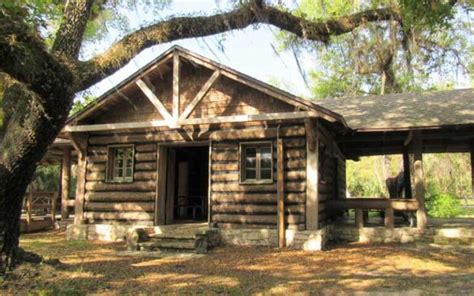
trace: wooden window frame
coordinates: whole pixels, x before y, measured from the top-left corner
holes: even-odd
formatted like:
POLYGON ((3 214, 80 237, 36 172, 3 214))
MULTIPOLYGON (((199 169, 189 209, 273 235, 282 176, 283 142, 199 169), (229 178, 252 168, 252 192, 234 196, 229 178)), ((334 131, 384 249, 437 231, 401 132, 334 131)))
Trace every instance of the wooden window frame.
POLYGON ((107 156, 106 173, 106 177, 105 181, 108 183, 133 183, 134 181, 134 176, 135 154, 135 145, 133 144, 122 144, 118 145, 108 145, 107 148, 107 156), (130 178, 114 178, 113 173, 113 168, 115 160, 113 151, 120 148, 131 148, 132 150, 132 173, 130 178))
POLYGON ((274 178, 274 145, 273 141, 260 141, 256 142, 239 142, 239 184, 274 184, 274 178), (261 174, 260 165, 261 167, 259 148, 263 146, 270 146, 271 162, 271 178, 267 179, 262 179, 264 180, 259 179, 261 174), (245 175, 246 168, 245 163, 245 156, 246 158, 245 148, 257 148, 256 157, 256 179, 247 179, 245 175))

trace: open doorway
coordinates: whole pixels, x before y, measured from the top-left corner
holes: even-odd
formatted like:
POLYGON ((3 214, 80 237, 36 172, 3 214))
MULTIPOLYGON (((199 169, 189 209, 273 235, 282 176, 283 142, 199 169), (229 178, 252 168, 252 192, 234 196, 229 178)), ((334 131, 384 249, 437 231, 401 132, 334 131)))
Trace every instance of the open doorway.
POLYGON ((168 154, 167 179, 167 206, 166 224, 177 223, 182 223, 203 221, 207 220, 208 210, 208 194, 209 150, 209 146, 194 146, 190 147, 169 147, 168 154))

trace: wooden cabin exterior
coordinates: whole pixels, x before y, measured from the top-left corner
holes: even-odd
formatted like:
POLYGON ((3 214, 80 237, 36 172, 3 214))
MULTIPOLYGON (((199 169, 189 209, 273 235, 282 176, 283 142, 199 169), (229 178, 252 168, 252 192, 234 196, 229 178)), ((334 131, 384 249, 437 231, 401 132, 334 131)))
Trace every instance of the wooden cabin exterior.
MULTIPOLYGON (((75 202, 75 225, 115 225, 135 227, 148 227, 203 221, 235 236, 246 230, 253 234, 272 233, 266 243, 282 245, 288 244, 288 232, 293 237, 323 236, 328 222, 348 208, 362 209, 374 207, 386 210, 386 226, 393 227, 393 210, 417 210, 422 220, 426 215, 419 198, 409 201, 374 201, 370 207, 363 203, 352 206, 346 202, 346 157, 355 158, 366 154, 357 154, 357 149, 348 149, 349 144, 363 136, 347 125, 343 117, 329 109, 287 93, 179 47, 173 47, 70 119, 63 131, 78 152, 77 188, 75 202)), ((377 152, 383 153, 385 143, 379 143, 377 152)), ((362 142, 358 149, 367 149, 362 142)), ((360 225, 360 212, 356 216, 360 225)))
POLYGON ((178 47, 174 47, 87 108, 70 119, 65 129, 79 154, 75 217, 75 224, 108 224, 161 225, 193 220, 205 221, 217 227, 233 229, 241 227, 275 229, 281 222, 281 227, 298 230, 317 229, 326 221, 325 201, 333 198, 345 196, 344 157, 335 144, 330 128, 344 128, 344 120, 335 113, 296 97, 178 47))

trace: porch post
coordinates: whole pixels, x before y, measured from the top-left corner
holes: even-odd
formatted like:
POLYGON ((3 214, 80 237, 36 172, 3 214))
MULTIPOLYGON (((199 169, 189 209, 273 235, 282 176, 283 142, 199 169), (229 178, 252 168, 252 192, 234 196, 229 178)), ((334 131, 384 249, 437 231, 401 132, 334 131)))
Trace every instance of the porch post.
POLYGON ((85 191, 87 159, 88 133, 77 133, 73 134, 70 134, 71 141, 74 147, 78 152, 77 178, 76 192, 75 203, 74 220, 74 224, 84 224, 84 211, 85 191))
POLYGON ((470 197, 474 198, 474 142, 472 142, 470 146, 470 151, 471 169, 471 185, 472 196, 470 197))
POLYGON ((414 166, 414 189, 415 197, 418 202, 417 219, 417 228, 421 230, 425 230, 427 223, 427 219, 425 205, 425 198, 424 177, 422 155, 422 141, 420 132, 415 132, 413 140, 414 166))
POLYGON ((403 155, 403 160, 404 180, 404 186, 405 198, 407 198, 411 199, 413 196, 412 197, 411 178, 411 173, 410 162, 409 153, 407 148, 404 148, 403 155))
POLYGON ((278 199, 277 203, 278 213, 278 244, 280 248, 284 248, 286 244, 285 223, 285 215, 284 194, 285 196, 284 187, 284 180, 283 147, 283 141, 280 137, 277 140, 277 191, 278 199))
POLYGON ((309 119, 305 122, 306 128, 306 182, 306 230, 318 230, 319 212, 318 185, 319 181, 318 166, 319 150, 318 139, 317 122, 315 123, 309 119))
POLYGON ((71 147, 63 147, 63 155, 61 167, 61 216, 62 220, 67 219, 69 216, 68 206, 68 202, 70 186, 71 160, 71 147))

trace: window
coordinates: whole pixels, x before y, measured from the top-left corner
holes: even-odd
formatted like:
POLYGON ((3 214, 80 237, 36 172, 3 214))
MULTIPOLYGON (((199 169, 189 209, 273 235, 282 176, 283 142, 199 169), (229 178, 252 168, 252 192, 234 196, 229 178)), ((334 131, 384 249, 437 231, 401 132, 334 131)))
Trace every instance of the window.
POLYGON ((272 143, 250 143, 248 144, 241 144, 241 182, 246 183, 273 183, 273 162, 272 143))
POLYGON ((133 180, 134 151, 134 145, 122 145, 120 146, 110 146, 108 149, 108 169, 107 180, 114 182, 132 182, 133 180))

